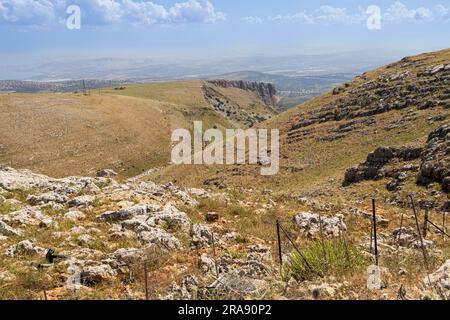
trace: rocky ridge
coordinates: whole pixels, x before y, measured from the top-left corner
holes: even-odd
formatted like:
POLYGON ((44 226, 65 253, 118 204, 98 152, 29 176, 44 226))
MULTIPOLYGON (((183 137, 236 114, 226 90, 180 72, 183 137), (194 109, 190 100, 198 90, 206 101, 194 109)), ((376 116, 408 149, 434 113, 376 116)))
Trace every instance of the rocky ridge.
MULTIPOLYGON (((432 186, 433 183, 440 185, 440 190, 434 190, 432 195, 436 196, 440 192, 447 194, 450 192, 450 124, 445 124, 430 133, 425 147, 415 147, 407 146, 399 148, 391 147, 381 147, 369 154, 365 162, 357 166, 348 169, 345 174, 343 185, 348 186, 366 180, 375 180, 390 179, 386 186, 387 190, 391 192, 399 192, 409 177, 415 178, 416 185, 427 186, 432 186)), ((433 201, 426 201, 428 207, 438 207, 443 211, 450 211, 448 198, 444 203, 438 204, 433 201)))
MULTIPOLYGON (((338 140, 348 135, 353 131, 369 126, 374 126, 377 122, 375 116, 396 110, 401 110, 411 107, 421 110, 439 108, 450 109, 450 93, 449 89, 450 77, 450 64, 426 65, 421 65, 409 58, 404 58, 399 62, 389 65, 384 73, 373 80, 369 80, 365 74, 356 77, 354 81, 363 82, 354 88, 348 83, 334 89, 332 95, 337 97, 330 102, 311 111, 302 112, 300 116, 292 122, 291 126, 287 133, 287 143, 295 143, 310 135, 315 125, 327 122, 340 122, 336 128, 330 130, 327 136, 321 138, 327 140, 338 140), (417 72, 410 71, 412 67, 417 68, 417 72)), ((393 122, 383 129, 387 131, 407 125, 415 115, 411 113, 399 122, 393 122)), ((445 120, 445 114, 443 119, 435 120, 445 120)))

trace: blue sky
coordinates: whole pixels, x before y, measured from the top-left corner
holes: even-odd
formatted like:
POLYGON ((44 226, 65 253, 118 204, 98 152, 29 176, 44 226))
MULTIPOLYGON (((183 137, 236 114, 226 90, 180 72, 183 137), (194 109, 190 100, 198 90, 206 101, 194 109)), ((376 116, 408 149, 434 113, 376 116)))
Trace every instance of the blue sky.
POLYGON ((450 0, 406 1, 394 1, 382 0, 357 1, 253 0, 40 0, 0 0, 0 54, 11 59, 25 58, 41 54, 53 54, 61 56, 100 56, 106 54, 110 56, 150 55, 161 56, 203 56, 208 57, 259 54, 281 55, 288 53, 321 53, 374 48, 412 53, 450 47, 450 0), (68 30, 66 26, 67 6, 72 4, 78 5, 81 10, 81 30, 68 30), (371 4, 381 8, 381 30, 369 30, 366 24, 368 17, 366 10, 371 4))

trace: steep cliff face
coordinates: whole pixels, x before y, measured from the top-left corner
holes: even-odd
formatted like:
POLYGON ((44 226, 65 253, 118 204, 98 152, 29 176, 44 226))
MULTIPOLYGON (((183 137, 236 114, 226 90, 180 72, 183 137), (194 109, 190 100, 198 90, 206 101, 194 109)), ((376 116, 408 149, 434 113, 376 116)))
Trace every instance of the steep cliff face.
POLYGON ((266 83, 239 81, 214 80, 205 82, 202 88, 205 100, 218 112, 237 125, 243 127, 251 127, 255 124, 269 119, 280 111, 277 105, 277 99, 275 87, 271 84, 266 83))
POLYGON ((224 88, 236 88, 247 91, 255 92, 260 98, 263 101, 268 105, 275 109, 277 104, 277 98, 276 96, 277 92, 275 86, 269 83, 257 82, 251 82, 239 80, 234 81, 232 80, 213 80, 208 82, 216 86, 224 88))

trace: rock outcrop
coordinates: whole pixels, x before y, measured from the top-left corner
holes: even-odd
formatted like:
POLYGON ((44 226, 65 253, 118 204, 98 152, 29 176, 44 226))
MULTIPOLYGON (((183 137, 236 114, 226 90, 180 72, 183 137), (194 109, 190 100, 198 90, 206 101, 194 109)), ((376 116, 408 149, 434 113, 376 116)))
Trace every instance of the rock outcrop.
POLYGON ((447 124, 430 133, 425 150, 423 154, 422 161, 418 178, 418 183, 426 185, 432 182, 437 182, 441 184, 443 191, 450 192, 450 124, 447 124))
MULTIPOLYGON (((366 162, 351 168, 346 171, 343 184, 346 186, 365 180, 376 180, 395 175, 399 172, 393 171, 389 172, 383 168, 384 166, 394 159, 398 159, 402 161, 409 161, 417 159, 421 156, 423 150, 422 148, 406 147, 402 148, 380 147, 368 155, 366 162)), ((405 166, 404 171, 409 170, 405 166)))
POLYGON ((274 115, 279 112, 277 105, 276 91, 273 85, 264 83, 237 81, 215 80, 205 82, 202 88, 205 99, 217 112, 229 119, 246 127, 251 127, 257 123, 261 122, 270 118, 274 115), (252 102, 243 104, 239 99, 231 99, 228 95, 221 92, 220 88, 234 88, 252 93, 256 96, 252 98, 252 102))
POLYGON ((247 91, 251 91, 257 93, 261 100, 265 102, 266 104, 271 106, 275 109, 276 108, 277 100, 276 96, 277 92, 275 86, 270 83, 256 82, 251 82, 240 80, 212 80, 207 82, 217 86, 227 88, 236 88, 247 91))

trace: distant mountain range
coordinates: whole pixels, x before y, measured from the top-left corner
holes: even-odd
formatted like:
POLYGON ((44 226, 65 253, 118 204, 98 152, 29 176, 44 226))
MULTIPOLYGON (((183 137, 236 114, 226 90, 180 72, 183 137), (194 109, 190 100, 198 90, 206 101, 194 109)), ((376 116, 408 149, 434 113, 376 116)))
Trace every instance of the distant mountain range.
POLYGON ((198 79, 212 77, 218 75, 239 72, 247 70, 277 75, 294 76, 300 76, 323 75, 345 73, 360 73, 395 60, 401 57, 397 55, 372 51, 363 51, 334 54, 302 55, 259 56, 237 57, 222 59, 165 58, 85 58, 75 59, 71 58, 43 59, 34 60, 34 62, 0 63, 0 80, 25 80, 48 81, 90 79, 103 80, 116 80, 153 81, 185 79, 198 79))
POLYGON ((44 63, 14 64, 0 65, 0 88, 0 92, 75 92, 84 90, 85 85, 88 89, 93 89, 120 86, 125 84, 200 79, 208 80, 213 79, 237 80, 272 83, 276 88, 279 98, 279 105, 282 110, 288 109, 322 93, 330 90, 337 85, 351 80, 354 76, 397 59, 396 55, 370 51, 363 51, 334 54, 267 56, 252 56, 236 58, 216 59, 181 59, 131 58, 59 59, 44 63))

